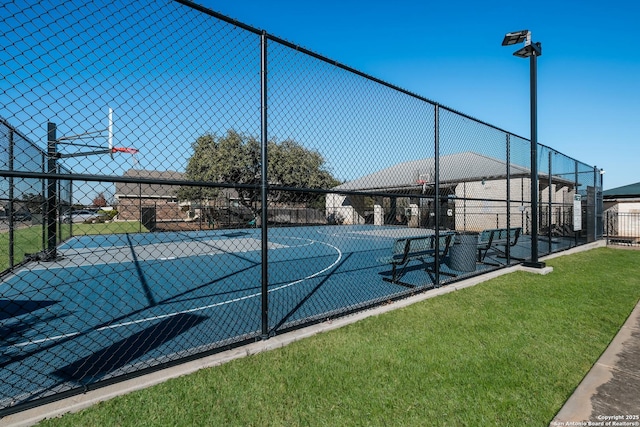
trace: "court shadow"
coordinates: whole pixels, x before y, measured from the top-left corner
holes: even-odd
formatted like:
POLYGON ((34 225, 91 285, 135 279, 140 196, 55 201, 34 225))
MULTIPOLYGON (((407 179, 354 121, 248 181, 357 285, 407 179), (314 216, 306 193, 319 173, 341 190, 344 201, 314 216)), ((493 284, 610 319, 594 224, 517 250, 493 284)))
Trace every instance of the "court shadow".
POLYGON ((178 314, 160 322, 98 351, 88 356, 82 358, 53 372, 55 376, 65 381, 73 381, 80 384, 91 384, 99 381, 106 375, 119 370, 133 363, 139 358, 156 348, 168 342, 209 318, 191 314, 178 314))
POLYGON ((317 293, 327 281, 340 267, 346 263, 353 254, 349 253, 350 254, 345 255, 342 261, 330 272, 326 276, 323 280, 322 280, 301 299, 299 301, 294 307, 294 308, 284 315, 275 325, 271 330, 276 331, 283 327, 294 315, 300 309, 311 299, 313 295, 317 293))
MULTIPOLYGON (((434 276, 435 272, 431 263, 414 263, 403 267, 398 267, 398 272, 396 275, 395 279, 397 279, 399 284, 408 280, 411 287, 433 286, 434 276)), ((378 273, 379 275, 384 277, 387 281, 392 282, 393 277, 393 270, 389 269, 390 270, 385 270, 378 273)))
POLYGON ((59 301, 45 300, 8 300, 0 299, 0 320, 3 320, 12 318, 38 310, 42 308, 45 308, 51 305, 59 303, 59 301))

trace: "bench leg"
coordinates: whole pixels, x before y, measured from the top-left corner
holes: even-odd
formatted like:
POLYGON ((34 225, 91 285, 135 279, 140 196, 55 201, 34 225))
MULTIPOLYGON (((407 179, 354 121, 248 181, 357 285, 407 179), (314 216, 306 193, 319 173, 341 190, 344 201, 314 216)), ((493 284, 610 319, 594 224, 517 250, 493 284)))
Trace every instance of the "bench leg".
POLYGON ((396 279, 396 280, 389 278, 384 277, 383 280, 391 283, 409 288, 415 288, 418 286, 416 285, 400 281, 396 279))
MULTIPOLYGON (((424 265, 425 263, 425 270, 431 279, 432 283, 435 285, 433 286, 438 286, 439 284, 440 283, 436 283, 435 272, 436 274, 436 267, 435 262, 425 262, 423 258, 422 261, 424 265)), ((438 274, 452 277, 456 277, 459 275, 457 274, 451 273, 440 270, 438 274)))
MULTIPOLYGON (((425 270, 430 277, 433 283, 436 284, 435 275, 435 268, 431 269, 425 269, 425 270)), ((453 273, 445 272, 441 270, 438 274, 443 275, 451 277, 456 277, 459 275, 453 273)))
POLYGON ((403 265, 402 269, 401 270, 399 274, 398 271, 397 264, 392 264, 392 278, 383 277, 383 280, 394 284, 410 288, 414 288, 418 286, 416 285, 411 284, 403 282, 402 282, 398 279, 404 275, 405 268, 407 264, 403 265))
MULTIPOLYGON (((405 270, 409 263, 405 263, 401 268, 396 264, 392 264, 392 278, 384 277, 383 276, 383 280, 394 284, 410 288, 415 288, 419 286, 411 283, 403 282, 399 279, 404 276, 405 270)), ((436 268, 434 263, 425 261, 425 259, 420 259, 424 266, 424 270, 429 276, 431 280, 433 286, 437 286, 438 284, 435 279, 435 270, 436 268)), ((451 277, 456 277, 459 275, 452 273, 441 271, 438 274, 451 277)))
MULTIPOLYGON (((508 257, 506 255, 506 246, 504 246, 505 249, 500 249, 496 247, 495 250, 499 252, 499 255, 496 255, 500 258, 504 258, 508 257)), ((511 254, 510 255, 510 259, 518 261, 522 261, 526 259, 527 258, 516 257, 511 254)), ((515 245, 510 245, 510 247, 513 247, 515 245)))

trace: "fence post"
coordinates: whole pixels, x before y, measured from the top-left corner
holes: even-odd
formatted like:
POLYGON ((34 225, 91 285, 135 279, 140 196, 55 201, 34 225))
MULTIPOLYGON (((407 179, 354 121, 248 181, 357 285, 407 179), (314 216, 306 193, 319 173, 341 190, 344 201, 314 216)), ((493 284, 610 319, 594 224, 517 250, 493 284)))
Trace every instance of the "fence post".
MULTIPOLYGON (((507 235, 510 236, 511 222, 511 186, 510 163, 510 134, 506 133, 506 192, 507 192, 506 197, 507 202, 506 211, 506 221, 507 235)), ((505 247, 505 253, 507 265, 509 265, 511 261, 510 256, 510 246, 508 243, 505 247)))
MULTIPOLYGON (((8 207, 9 245, 9 268, 11 269, 15 266, 14 239, 14 225, 13 221, 14 213, 14 178, 9 176, 9 192, 8 196, 9 198, 8 207)), ((8 164, 9 170, 13 172, 14 168, 14 130, 10 127, 9 130, 8 164)))
POLYGON ((435 281, 434 286, 439 288, 440 282, 440 262, 439 258, 440 234, 440 209, 439 166, 439 133, 440 129, 439 124, 439 107, 436 103, 435 107, 434 118, 434 162, 435 184, 434 206, 435 210, 435 243, 434 260, 436 268, 435 269, 435 281))
POLYGON ((593 169, 593 239, 594 241, 598 240, 598 178, 599 172, 597 166, 594 166, 593 169))
POLYGON ((551 254, 552 252, 552 240, 553 234, 552 225, 553 220, 552 213, 553 205, 552 182, 553 184, 552 175, 552 169, 553 165, 552 160, 552 150, 549 150, 548 155, 548 202, 547 223, 548 231, 547 229, 548 245, 548 253, 551 254))
POLYGON ((268 232, 267 221, 268 217, 267 210, 268 186, 267 165, 268 167, 267 147, 268 143, 267 120, 267 35, 265 30, 261 35, 261 143, 261 259, 262 263, 261 280, 261 303, 262 325, 262 339, 269 339, 268 307, 268 232))
MULTIPOLYGON (((51 260, 56 259, 57 235, 56 237, 57 227, 56 209, 57 195, 57 181, 55 177, 50 176, 47 181, 47 210, 46 214, 47 222, 47 240, 46 259, 51 260)), ((47 167, 49 175, 55 175, 57 172, 57 147, 56 124, 49 122, 47 126, 47 167)))
POLYGON ((142 217, 142 196, 141 183, 138 183, 138 197, 138 208, 139 228, 139 232, 142 233, 142 228, 143 224, 142 217))

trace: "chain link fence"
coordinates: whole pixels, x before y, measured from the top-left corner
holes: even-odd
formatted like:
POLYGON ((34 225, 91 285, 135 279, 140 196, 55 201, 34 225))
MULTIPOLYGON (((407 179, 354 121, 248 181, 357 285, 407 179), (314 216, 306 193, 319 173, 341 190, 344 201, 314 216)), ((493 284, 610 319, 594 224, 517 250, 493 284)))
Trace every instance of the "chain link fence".
POLYGON ((619 206, 615 206, 605 211, 605 235, 608 245, 635 246, 640 246, 640 213, 636 212, 620 212, 619 206))
MULTIPOLYGON (((0 416, 116 381, 404 297, 524 260, 531 255, 531 173, 529 141, 186 1, 142 1, 122 3, 71 0, 28 3, 8 0, 2 4, 0 120, 0 270, 0 416)), ((541 145, 538 150, 540 256, 602 238, 601 180, 596 169, 541 145)))

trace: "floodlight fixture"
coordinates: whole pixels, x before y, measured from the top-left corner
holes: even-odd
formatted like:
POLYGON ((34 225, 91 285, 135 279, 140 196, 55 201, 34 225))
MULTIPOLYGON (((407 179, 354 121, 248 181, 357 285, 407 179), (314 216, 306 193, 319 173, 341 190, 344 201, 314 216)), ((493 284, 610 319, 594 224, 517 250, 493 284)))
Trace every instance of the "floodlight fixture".
POLYGON ((542 54, 541 47, 541 43, 537 42, 538 43, 533 43, 525 46, 513 53, 513 55, 519 57, 523 58, 527 58, 533 56, 539 56, 542 54))
POLYGON ((521 43, 527 41, 526 45, 530 44, 531 34, 529 30, 523 30, 509 33, 508 32, 505 36, 502 43, 502 46, 507 46, 521 43))

